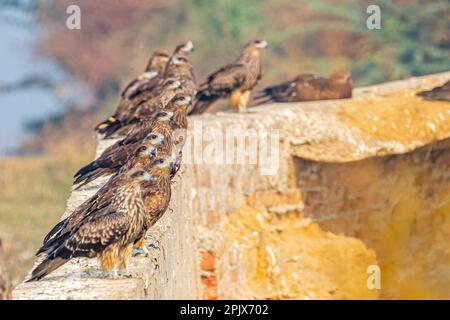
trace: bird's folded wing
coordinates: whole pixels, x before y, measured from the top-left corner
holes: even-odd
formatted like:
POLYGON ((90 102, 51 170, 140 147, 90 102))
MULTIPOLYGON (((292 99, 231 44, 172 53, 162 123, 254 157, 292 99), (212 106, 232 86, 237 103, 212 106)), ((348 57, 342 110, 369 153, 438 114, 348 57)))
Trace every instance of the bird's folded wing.
POLYGON ((128 214, 119 212, 99 213, 92 217, 91 217, 76 230, 65 243, 65 247, 72 251, 86 251, 99 252, 109 245, 116 242, 127 233, 129 227, 131 222, 131 218, 128 214))
POLYGON ((247 71, 247 68, 242 64, 233 64, 222 68, 217 71, 209 76, 208 79, 209 87, 214 90, 231 90, 239 87, 245 79, 247 71))

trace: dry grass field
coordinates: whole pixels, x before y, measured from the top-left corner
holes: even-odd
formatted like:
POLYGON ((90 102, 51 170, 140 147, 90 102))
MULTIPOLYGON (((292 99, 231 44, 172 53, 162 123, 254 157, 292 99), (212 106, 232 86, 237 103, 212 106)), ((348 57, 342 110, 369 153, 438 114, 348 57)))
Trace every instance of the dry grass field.
POLYGON ((92 157, 92 148, 88 152, 88 146, 83 150, 76 150, 71 147, 65 147, 56 154, 51 154, 39 156, 15 157, 0 160, 0 236, 3 240, 8 270, 14 284, 20 282, 33 263, 35 251, 41 242, 45 234, 58 220, 64 211, 72 180, 72 176, 76 169, 92 157))

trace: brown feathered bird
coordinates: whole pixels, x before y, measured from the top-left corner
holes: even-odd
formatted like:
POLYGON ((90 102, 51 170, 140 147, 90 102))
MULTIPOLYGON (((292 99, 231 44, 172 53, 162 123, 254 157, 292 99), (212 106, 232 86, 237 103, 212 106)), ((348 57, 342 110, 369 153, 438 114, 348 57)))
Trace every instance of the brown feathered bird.
POLYGON ((66 232, 51 240, 51 246, 42 252, 48 253, 43 261, 32 271, 32 275, 27 281, 37 281, 73 258, 79 257, 98 258, 103 271, 113 271, 115 275, 117 270, 126 271, 128 261, 132 253, 133 245, 142 232, 146 212, 141 189, 143 183, 154 180, 153 176, 143 170, 134 169, 121 176, 112 196, 106 205, 89 212, 77 223, 66 232))
POLYGON ((450 102, 450 80, 441 86, 436 87, 430 90, 422 91, 417 93, 416 95, 421 97, 426 100, 428 100, 445 101, 450 102))
POLYGON ((126 118, 130 109, 132 109, 135 104, 142 100, 147 99, 157 94, 156 90, 164 78, 164 73, 170 57, 165 51, 157 51, 151 57, 144 73, 129 83, 123 91, 121 95, 122 98, 116 110, 115 114, 110 117, 96 126, 95 130, 103 134, 107 128, 116 123, 117 118, 126 118))
POLYGON ((245 112, 250 100, 251 91, 262 77, 262 72, 260 50, 267 47, 267 42, 263 40, 256 40, 247 44, 240 56, 234 63, 221 68, 217 71, 208 76, 206 82, 201 85, 196 96, 196 102, 193 109, 192 114, 201 114, 213 103, 220 98, 229 98, 229 106, 234 109, 239 109, 240 112, 245 112))
POLYGON ((179 95, 175 97, 173 102, 167 110, 173 113, 172 137, 173 145, 172 152, 172 156, 175 158, 174 163, 174 168, 171 174, 171 178, 173 178, 179 170, 181 166, 182 154, 183 147, 186 141, 187 135, 187 128, 188 124, 187 117, 188 110, 190 110, 192 105, 192 100, 190 96, 184 95, 179 95))
POLYGON ((143 140, 151 139, 156 143, 161 140, 165 142, 161 145, 171 150, 173 142, 172 137, 173 113, 162 111, 156 114, 152 120, 142 122, 127 136, 123 139, 106 148, 98 158, 86 166, 80 169, 75 175, 75 184, 79 184, 78 188, 95 179, 107 175, 111 172, 116 172, 127 161, 129 156, 133 154, 143 140))
POLYGON ((152 132, 143 139, 141 143, 137 144, 122 145, 122 147, 102 153, 102 155, 78 171, 74 176, 74 184, 79 185, 75 188, 78 189, 94 180, 104 176, 108 176, 114 174, 124 167, 126 171, 132 168, 138 163, 145 163, 149 161, 157 155, 158 146, 165 144, 165 139, 163 135, 155 132, 152 132))
POLYGON ((113 149, 117 146, 138 142, 151 132, 156 132, 162 134, 169 145, 176 142, 173 141, 174 134, 178 129, 187 127, 187 120, 186 115, 179 110, 185 110, 190 107, 192 101, 189 96, 181 95, 177 95, 167 104, 165 108, 158 111, 155 116, 158 121, 140 121, 132 128, 127 136, 122 140, 118 142, 110 148, 113 149))
POLYGON ((146 91, 150 89, 155 87, 162 78, 166 67, 170 58, 170 56, 166 51, 158 50, 151 57, 146 67, 145 72, 140 75, 126 86, 121 95, 122 99, 123 98, 131 99, 143 91, 146 91))
POLYGON ((320 100, 337 99, 351 98, 352 94, 353 83, 350 71, 337 71, 328 78, 325 78, 315 74, 301 74, 292 80, 273 86, 267 87, 261 91, 260 95, 255 98, 256 104, 261 104, 273 101, 276 102, 285 102, 308 101, 320 100))
POLYGON ((142 93, 147 92, 144 96, 137 101, 145 100, 146 97, 150 91, 159 91, 158 87, 162 86, 162 81, 168 78, 165 72, 166 72, 167 66, 171 56, 178 55, 181 55, 187 57, 189 53, 194 52, 194 46, 191 40, 187 42, 179 45, 175 48, 174 52, 170 55, 164 51, 158 51, 157 54, 158 54, 155 58, 150 60, 146 70, 147 72, 140 76, 144 78, 148 77, 152 77, 151 81, 136 82, 136 85, 133 85, 133 81, 125 90, 123 96, 127 97, 131 100, 136 100, 135 98, 142 93), (135 89, 130 91, 128 87, 136 87, 135 89))
POLYGON ((169 152, 164 156, 160 156, 151 163, 144 167, 151 175, 155 177, 155 181, 150 182, 143 186, 143 199, 146 211, 146 215, 144 221, 144 226, 141 233, 135 242, 135 247, 138 251, 138 253, 148 253, 144 243, 147 230, 153 226, 162 216, 167 211, 171 196, 171 185, 170 187, 171 176, 175 167, 175 162, 173 157, 169 152))
POLYGON ((177 93, 181 91, 182 86, 180 81, 179 81, 171 77, 165 80, 159 88, 159 94, 152 96, 146 96, 144 99, 141 95, 139 100, 133 101, 133 106, 129 108, 125 114, 117 114, 113 123, 103 130, 104 138, 114 137, 127 135, 133 126, 140 121, 146 121, 153 116, 158 109, 164 108, 177 93))
POLYGON ((166 77, 174 78, 178 80, 182 83, 182 89, 177 94, 189 95, 193 100, 197 92, 197 87, 194 74, 193 72, 193 68, 186 55, 175 54, 170 60, 165 73, 166 77))

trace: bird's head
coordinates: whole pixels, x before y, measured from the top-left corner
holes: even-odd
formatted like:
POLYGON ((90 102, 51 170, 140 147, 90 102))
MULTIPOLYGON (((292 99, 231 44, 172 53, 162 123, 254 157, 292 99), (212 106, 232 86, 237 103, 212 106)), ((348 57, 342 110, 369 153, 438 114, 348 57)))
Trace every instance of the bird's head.
POLYGON ((146 71, 158 71, 164 69, 170 59, 170 55, 167 51, 157 50, 159 51, 155 51, 153 55, 152 55, 146 68, 146 71))
POLYGON ((179 81, 174 78, 169 78, 165 80, 163 84, 163 90, 173 90, 180 89, 182 85, 180 81, 179 81))
POLYGON ((136 182, 153 181, 155 180, 155 176, 151 174, 144 170, 140 169, 133 169, 128 172, 128 176, 130 180, 136 182))
POLYGON ((175 54, 184 53, 186 54, 194 51, 194 45, 192 41, 190 40, 185 43, 181 44, 177 46, 174 52, 175 54))
POLYGON ((350 71, 344 70, 340 70, 335 72, 330 76, 330 80, 334 81, 334 82, 342 84, 352 83, 352 79, 351 77, 352 75, 350 71))
POLYGON ((171 101, 174 107, 187 107, 191 105, 192 104, 192 100, 191 96, 187 95, 179 94, 181 95, 176 95, 171 101))
POLYGON ((163 145, 165 142, 165 138, 162 134, 155 132, 151 132, 146 136, 145 140, 150 142, 151 145, 156 146, 163 145))
POLYGON ((156 155, 156 148, 157 146, 152 144, 150 141, 146 141, 139 145, 139 146, 136 150, 136 155, 139 156, 147 158, 148 157, 155 157, 156 155))
POLYGON ((247 45, 257 49, 264 49, 268 47, 268 42, 264 40, 257 40, 259 39, 252 41, 247 45))
POLYGON ((175 167, 175 163, 174 159, 172 155, 164 155, 166 156, 161 156, 156 159, 151 163, 150 167, 151 167, 150 171, 155 174, 158 175, 169 175, 173 171, 175 167))
POLYGON ((173 120, 174 114, 172 111, 160 111, 156 113, 154 118, 156 122, 157 121, 164 122, 169 122, 173 120))
POLYGON ((169 63, 172 65, 181 66, 189 65, 189 60, 184 56, 179 54, 175 54, 177 55, 172 56, 169 63))

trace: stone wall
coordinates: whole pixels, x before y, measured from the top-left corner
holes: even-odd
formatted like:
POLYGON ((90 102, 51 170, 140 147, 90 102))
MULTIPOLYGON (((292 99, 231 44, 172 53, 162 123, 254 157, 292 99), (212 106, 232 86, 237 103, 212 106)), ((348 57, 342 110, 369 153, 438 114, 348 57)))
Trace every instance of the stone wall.
MULTIPOLYGON (((94 262, 81 259, 70 263, 40 282, 21 284, 13 292, 14 299, 53 298, 160 299, 186 298, 199 299, 243 298, 304 299, 448 298, 450 257, 448 242, 450 230, 450 104, 443 102, 426 102, 413 95, 416 91, 438 85, 450 78, 450 72, 354 90, 355 98, 351 100, 269 105, 254 108, 247 114, 222 113, 192 117, 189 122, 190 137, 184 151, 184 164, 175 182, 171 209, 148 235, 151 257, 137 257, 132 260, 133 277, 119 280, 99 279, 94 262), (242 145, 251 148, 253 141, 266 142, 277 157, 264 157, 265 144, 257 144, 257 157, 253 159, 254 153, 242 154, 242 163, 229 163, 221 151, 240 143, 232 137, 236 132, 241 136, 249 133, 242 145), (374 267, 380 269, 381 289, 374 288, 368 284, 374 267)), ((73 192, 68 204, 68 212, 94 191, 73 192)), ((99 141, 98 153, 110 142, 99 141)))

